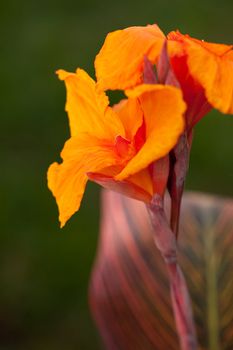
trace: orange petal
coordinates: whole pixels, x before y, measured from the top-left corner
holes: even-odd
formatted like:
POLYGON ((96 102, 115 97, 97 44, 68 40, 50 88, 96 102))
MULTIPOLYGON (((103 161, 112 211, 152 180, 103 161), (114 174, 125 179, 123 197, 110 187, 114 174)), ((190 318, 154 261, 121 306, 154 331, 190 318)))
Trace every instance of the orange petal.
POLYGON ((65 224, 74 213, 79 210, 80 205, 85 189, 88 178, 84 172, 74 163, 63 163, 59 165, 58 163, 52 163, 48 170, 48 186, 51 191, 56 199, 59 211, 59 217, 60 225, 62 228, 65 224))
POLYGON ((184 128, 184 120, 183 116, 186 106, 182 98, 182 94, 180 90, 172 86, 156 85, 148 85, 144 84, 139 86, 132 90, 127 92, 128 96, 133 97, 139 97, 144 114, 146 129, 146 142, 134 158, 132 158, 120 174, 115 177, 117 180, 121 180, 142 170, 156 160, 166 155, 175 145, 184 128))
POLYGON ((123 90, 140 83, 141 79, 143 64, 143 58, 145 54, 153 63, 157 59, 164 41, 165 37, 164 35, 157 25, 148 25, 144 27, 137 26, 115 31, 107 35, 105 42, 99 53, 96 57, 95 64, 96 74, 99 88, 103 90, 112 89, 119 89, 123 90))
POLYGON ((48 174, 48 186, 56 199, 59 210, 59 220, 61 224, 61 227, 65 225, 66 221, 79 209, 80 205, 88 178, 86 174, 88 172, 95 172, 105 167, 109 167, 117 162, 113 148, 111 145, 104 144, 98 139, 86 134, 85 135, 81 135, 72 138, 67 141, 61 154, 63 160, 63 164, 54 163, 49 167, 48 174))
POLYGON ((127 196, 144 202, 149 203, 152 197, 152 184, 150 175, 148 170, 146 169, 122 181, 118 181, 111 177, 103 174, 97 173, 87 173, 89 179, 108 189, 113 191, 118 192, 127 196))
POLYGON ((232 49, 233 45, 220 44, 205 42, 207 41, 196 39, 191 37, 187 34, 182 34, 178 31, 171 31, 167 36, 168 39, 174 41, 187 44, 191 42, 195 43, 208 50, 212 53, 217 55, 220 56, 224 55, 232 49))
POLYGON ((121 120, 125 130, 125 135, 127 139, 132 140, 140 126, 141 126, 143 119, 143 112, 138 99, 134 98, 135 99, 127 99, 121 100, 118 104, 114 105, 113 109, 121 120))
POLYGON ((191 75, 202 85, 205 90, 206 97, 212 106, 224 113, 233 113, 233 60, 232 45, 227 45, 204 42, 176 32, 173 32, 168 35, 169 39, 182 41, 185 44, 184 49, 188 56, 188 64, 191 75))
POLYGON ((151 175, 148 168, 145 168, 137 173, 128 177, 126 180, 131 183, 141 188, 146 192, 152 197, 153 195, 153 187, 151 175))
POLYGON ((75 136, 81 133, 86 132, 100 138, 113 138, 118 134, 124 135, 124 130, 121 121, 116 116, 113 110, 108 106, 109 102, 107 97, 104 92, 97 91, 96 84, 85 71, 81 69, 77 69, 76 73, 70 73, 63 70, 57 70, 60 79, 65 81, 67 92, 66 110, 68 113, 70 125, 71 136, 75 136))

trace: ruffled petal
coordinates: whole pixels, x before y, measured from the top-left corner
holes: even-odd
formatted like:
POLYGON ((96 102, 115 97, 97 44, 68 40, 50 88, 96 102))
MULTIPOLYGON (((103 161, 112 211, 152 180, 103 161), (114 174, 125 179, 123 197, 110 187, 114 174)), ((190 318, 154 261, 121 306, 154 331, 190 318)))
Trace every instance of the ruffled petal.
POLYGON ((71 136, 75 136, 81 133, 86 132, 97 137, 104 139, 114 138, 118 134, 124 135, 124 129, 121 122, 112 109, 108 106, 109 102, 107 97, 104 92, 97 91, 95 82, 83 69, 77 69, 76 73, 70 73, 63 70, 57 70, 60 79, 65 81, 67 92, 66 110, 68 114, 70 125, 71 136))
POLYGON ((214 107, 219 110, 223 113, 233 114, 233 60, 229 60, 223 56, 219 57, 214 54, 210 54, 207 50, 198 48, 198 45, 191 45, 188 49, 188 63, 190 70, 191 74, 198 80, 200 84, 204 87, 206 96, 210 104, 214 107))
POLYGON ((51 191, 56 199, 57 204, 59 211, 59 217, 60 225, 62 228, 65 224, 74 213, 79 210, 80 205, 85 189, 88 178, 84 172, 79 168, 77 164, 73 163, 65 163, 59 164, 55 162, 49 167, 48 172, 48 186, 51 191))
POLYGON ((104 143, 98 139, 87 134, 84 135, 80 135, 72 138, 67 141, 61 154, 64 162, 60 164, 54 163, 49 167, 48 174, 48 186, 56 199, 59 210, 59 220, 61 224, 61 227, 65 225, 66 221, 79 209, 80 205, 88 178, 86 174, 88 172, 95 172, 101 170, 102 168, 109 167, 118 162, 112 145, 104 143))
POLYGON ((146 130, 146 141, 138 153, 133 157, 122 171, 122 172, 115 177, 117 180, 121 180, 140 171, 148 166, 153 162, 169 153, 169 152, 175 145, 185 126, 183 114, 185 113, 186 106, 183 100, 181 91, 175 87, 160 85, 144 85, 139 86, 134 89, 127 92, 128 96, 133 97, 139 97, 144 114, 146 130))
POLYGON ((178 32, 173 32, 168 35, 169 40, 176 40, 182 42, 184 45, 184 49, 187 55, 187 62, 191 74, 204 89, 206 97, 210 104, 217 109, 224 113, 233 113, 233 60, 232 45, 210 43, 194 39, 186 35, 183 35, 178 32))
POLYGON ((107 35, 104 44, 96 58, 95 63, 96 74, 99 88, 103 90, 112 89, 110 90, 119 89, 124 90, 140 83, 141 79, 143 64, 143 59, 145 54, 153 63, 157 59, 164 41, 165 37, 164 35, 157 25, 148 25, 144 27, 137 26, 115 31, 107 35))

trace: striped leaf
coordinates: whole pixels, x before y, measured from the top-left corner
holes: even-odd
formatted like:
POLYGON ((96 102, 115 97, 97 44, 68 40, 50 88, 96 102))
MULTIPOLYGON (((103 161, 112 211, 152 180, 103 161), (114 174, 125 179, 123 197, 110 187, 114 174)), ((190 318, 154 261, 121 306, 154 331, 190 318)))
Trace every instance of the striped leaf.
MULTIPOLYGON (((90 303, 92 312, 104 344, 104 348, 108 350, 175 350, 179 349, 179 342, 177 336, 172 312, 167 274, 163 261, 154 244, 147 211, 143 203, 139 202, 109 191, 103 191, 101 233, 97 256, 90 284, 90 303)), ((231 275, 233 267, 233 202, 228 200, 221 200, 215 197, 191 193, 184 196, 181 217, 181 225, 179 239, 179 261, 185 275, 192 299, 200 349, 217 350, 233 350, 233 280, 231 275)))

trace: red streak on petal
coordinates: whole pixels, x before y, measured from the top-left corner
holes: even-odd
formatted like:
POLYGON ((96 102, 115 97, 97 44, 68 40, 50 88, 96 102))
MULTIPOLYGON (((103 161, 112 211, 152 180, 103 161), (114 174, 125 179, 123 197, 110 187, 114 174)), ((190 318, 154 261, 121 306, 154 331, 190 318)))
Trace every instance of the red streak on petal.
POLYGON ((146 140, 146 131, 145 122, 143 118, 143 122, 142 124, 137 131, 134 138, 134 143, 136 151, 137 152, 141 149, 144 144, 146 140))
POLYGON ((186 119, 188 129, 191 129, 194 125, 198 121, 211 109, 211 106, 209 105, 205 96, 205 92, 203 88, 191 75, 188 68, 187 62, 187 58, 186 54, 181 56, 176 56, 171 59, 171 63, 175 74, 180 84, 180 86, 183 92, 184 99, 187 104, 186 119))
POLYGON ((119 135, 117 135, 115 141, 115 147, 117 154, 121 157, 125 157, 129 153, 131 142, 128 140, 119 135))

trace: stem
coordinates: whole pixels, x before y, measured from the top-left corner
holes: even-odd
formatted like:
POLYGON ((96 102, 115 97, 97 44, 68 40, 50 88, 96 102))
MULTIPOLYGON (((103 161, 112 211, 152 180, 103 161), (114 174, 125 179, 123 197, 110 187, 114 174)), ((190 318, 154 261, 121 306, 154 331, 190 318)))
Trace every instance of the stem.
MULTIPOLYGON (((179 224, 180 212, 182 198, 184 187, 184 182, 179 186, 175 186, 177 185, 172 186, 171 197, 171 219, 170 223, 172 231, 174 232, 177 239, 178 239, 179 228, 179 224)), ((176 176, 174 173, 174 178, 176 178, 176 176)))
POLYGON ((148 206, 150 216, 153 228, 155 243, 161 254, 166 264, 168 271, 172 304, 176 325, 181 347, 182 350, 197 350, 197 341, 192 312, 191 303, 186 283, 182 272, 177 261, 177 252, 175 235, 171 230, 164 211, 163 200, 160 195, 156 194, 148 206))
POLYGON ((190 151, 191 143, 190 145, 186 134, 183 134, 180 139, 173 152, 174 157, 175 161, 171 175, 169 190, 171 197, 171 217, 170 221, 171 229, 174 233, 177 239, 178 238, 179 224, 180 211, 181 203, 184 187, 185 179, 187 172, 189 164, 189 159, 190 151))

